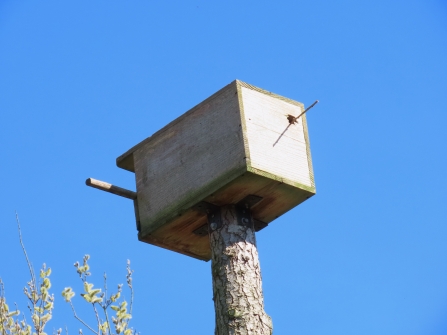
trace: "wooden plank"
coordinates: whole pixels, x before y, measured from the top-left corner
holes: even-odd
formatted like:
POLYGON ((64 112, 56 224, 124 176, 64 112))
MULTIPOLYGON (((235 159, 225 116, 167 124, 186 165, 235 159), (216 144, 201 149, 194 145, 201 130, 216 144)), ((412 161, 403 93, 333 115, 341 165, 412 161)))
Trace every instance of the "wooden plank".
POLYGON ((252 210, 253 217, 266 223, 269 223, 314 195, 315 193, 286 184, 277 182, 278 183, 273 183, 267 187, 258 191, 256 195, 263 197, 263 200, 256 206, 252 210))
POLYGON ((301 107, 276 98, 257 91, 242 87, 243 107, 250 157, 250 165, 254 168, 271 173, 279 177, 291 180, 309 186, 313 185, 310 176, 308 158, 302 118, 298 119, 296 124, 290 124, 286 115, 299 115, 302 109, 301 107))
POLYGON ((235 83, 228 86, 211 100, 183 116, 180 122, 176 122, 154 135, 143 145, 137 148, 133 154, 136 177, 138 198, 140 210, 140 219, 142 230, 153 230, 162 225, 173 216, 200 201, 209 194, 223 186, 238 176, 246 170, 245 155, 241 127, 239 106, 235 83))
MULTIPOLYGON (((249 194, 257 195, 263 198, 260 202, 251 208, 254 219, 269 223, 278 217, 315 194, 310 191, 298 188, 267 177, 252 173, 246 173, 206 198, 207 203, 212 201, 215 205, 230 204, 235 204, 249 194)), ((206 223, 206 215, 200 212, 189 209, 160 227, 151 233, 140 233, 138 238, 142 241, 196 258, 203 260, 209 260, 211 253, 209 244, 208 235, 202 236, 194 234, 194 230, 202 226, 206 223)))
POLYGON ((150 142, 152 142, 154 137, 157 138, 161 136, 166 131, 173 127, 178 123, 183 122, 183 119, 187 118, 197 110, 202 108, 207 105, 214 100, 220 95, 225 92, 229 89, 234 89, 236 95, 237 91, 237 86, 241 83, 239 80, 235 80, 229 84, 209 97, 180 116, 161 129, 156 132, 151 136, 145 139, 128 150, 117 158, 116 161, 117 166, 132 172, 135 172, 133 153, 138 149, 150 142))
POLYGON ((303 133, 302 118, 298 119, 296 124, 289 126, 288 115, 298 116, 303 110, 302 106, 295 105, 271 96, 257 91, 242 87, 241 89, 244 113, 246 122, 260 126, 287 137, 289 137, 304 143, 305 141, 303 133))
POLYGON ((167 224, 161 227, 156 231, 149 234, 139 234, 139 240, 155 245, 196 258, 207 261, 210 259, 210 252, 208 236, 200 236, 193 233, 193 231, 206 223, 206 216, 202 213, 197 212, 190 209, 167 224))
POLYGON ((252 173, 246 172, 240 176, 217 191, 205 198, 205 201, 213 204, 219 206, 223 206, 229 204, 236 204, 247 196, 252 194, 256 194, 258 190, 263 188, 269 184, 270 184, 272 180, 265 178, 261 178, 257 175, 252 173))

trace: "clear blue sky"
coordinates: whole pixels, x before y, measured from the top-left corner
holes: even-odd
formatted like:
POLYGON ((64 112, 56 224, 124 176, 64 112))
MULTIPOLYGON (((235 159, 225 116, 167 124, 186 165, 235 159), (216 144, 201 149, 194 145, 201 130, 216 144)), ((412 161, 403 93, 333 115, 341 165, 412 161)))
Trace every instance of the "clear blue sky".
MULTIPOLYGON (((55 315, 48 331, 67 325, 71 334, 77 334, 78 327, 59 292, 70 284, 78 293, 80 286, 72 264, 89 252, 95 281, 101 283, 103 270, 109 273, 110 284, 124 281, 126 259, 131 259, 135 272, 136 299, 133 325, 143 334, 213 334, 214 326, 210 264, 138 242, 131 201, 85 187, 84 180, 90 176, 134 190, 134 174, 115 167, 115 158, 236 78, 304 103, 321 102, 307 116, 318 195, 278 219, 258 235, 266 309, 273 319, 275 334, 336 335, 447 335, 447 2, 439 0, 341 1, 17 1, 0 1, 0 274, 6 286, 8 299, 26 308, 21 291, 29 277, 18 239, 13 211, 18 210, 28 251, 37 268, 44 261, 53 268, 53 290, 57 296, 55 315)), ((82 301, 74 300, 81 310, 82 301)))

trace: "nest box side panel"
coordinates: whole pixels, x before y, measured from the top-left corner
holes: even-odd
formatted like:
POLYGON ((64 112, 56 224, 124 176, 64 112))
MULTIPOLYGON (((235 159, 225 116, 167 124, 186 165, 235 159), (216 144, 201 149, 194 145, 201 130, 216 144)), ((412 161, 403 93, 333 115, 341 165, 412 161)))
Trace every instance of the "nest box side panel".
POLYGON ((220 188, 246 171, 245 153, 236 81, 233 82, 180 117, 155 134, 143 145, 133 153, 141 227, 140 236, 144 236, 167 224, 207 196, 220 188))
POLYGON ((243 110, 243 115, 245 122, 245 130, 248 144, 250 171, 261 174, 270 174, 274 179, 314 192, 314 184, 305 122, 305 118, 300 117, 295 124, 289 124, 288 115, 297 116, 305 109, 302 104, 247 85, 241 87, 243 110))

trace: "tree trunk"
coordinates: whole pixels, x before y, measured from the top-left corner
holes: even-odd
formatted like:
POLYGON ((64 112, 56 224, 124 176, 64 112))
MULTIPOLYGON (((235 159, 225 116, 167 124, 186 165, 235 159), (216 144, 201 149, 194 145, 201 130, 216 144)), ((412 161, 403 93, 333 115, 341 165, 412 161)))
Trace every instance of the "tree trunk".
POLYGON ((248 209, 241 209, 233 205, 222 206, 217 212, 209 216, 209 227, 212 258, 213 298, 215 307, 216 323, 215 335, 237 335, 241 334, 248 335, 272 335, 272 325, 271 318, 265 313, 262 289, 262 282, 254 229, 252 219, 248 209))

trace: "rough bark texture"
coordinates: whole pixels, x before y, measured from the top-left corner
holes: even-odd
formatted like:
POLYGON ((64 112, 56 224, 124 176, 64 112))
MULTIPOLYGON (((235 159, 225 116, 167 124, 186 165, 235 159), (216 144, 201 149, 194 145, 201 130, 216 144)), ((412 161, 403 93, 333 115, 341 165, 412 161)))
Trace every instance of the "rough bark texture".
POLYGON ((212 254, 213 300, 215 305, 216 323, 215 335, 222 335, 249 335, 272 335, 272 325, 271 318, 264 312, 264 306, 261 275, 258 254, 256 246, 255 233, 252 222, 245 225, 238 225, 236 206, 221 206, 220 213, 222 225, 218 228, 215 222, 209 222, 210 239, 212 254))

